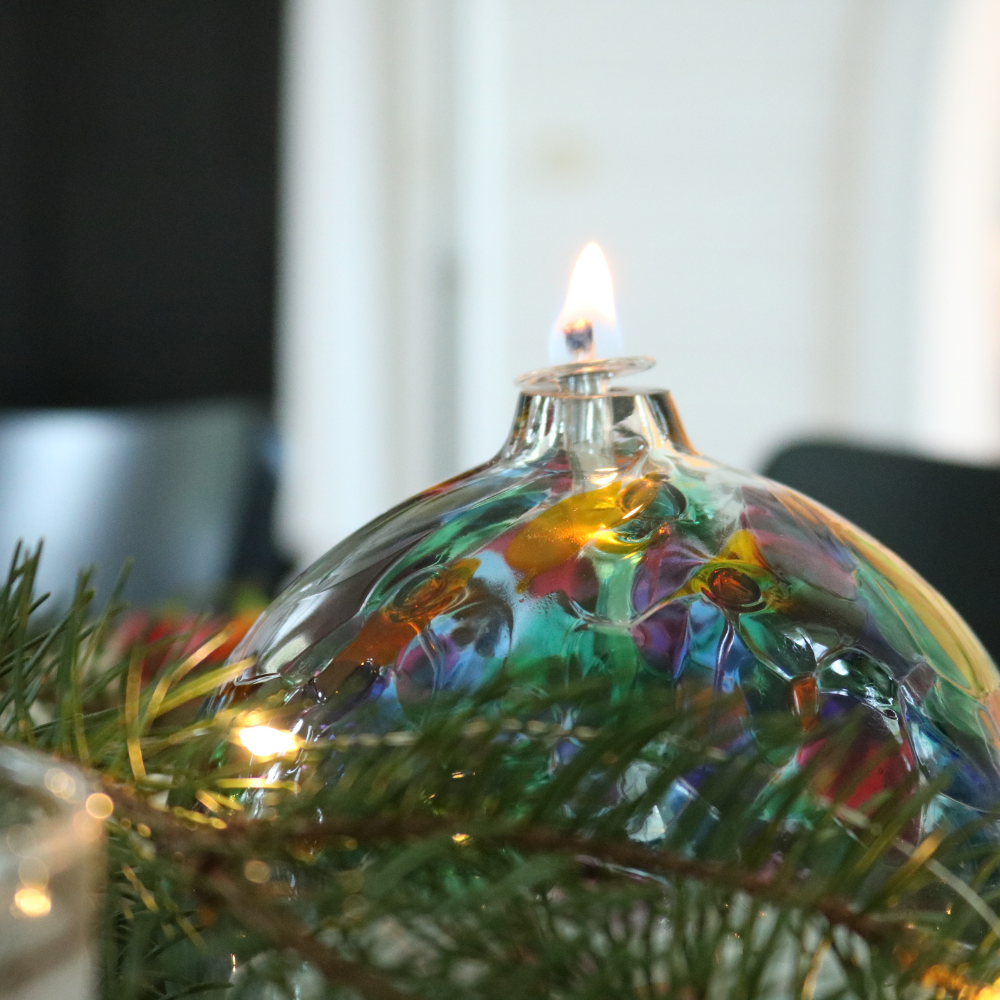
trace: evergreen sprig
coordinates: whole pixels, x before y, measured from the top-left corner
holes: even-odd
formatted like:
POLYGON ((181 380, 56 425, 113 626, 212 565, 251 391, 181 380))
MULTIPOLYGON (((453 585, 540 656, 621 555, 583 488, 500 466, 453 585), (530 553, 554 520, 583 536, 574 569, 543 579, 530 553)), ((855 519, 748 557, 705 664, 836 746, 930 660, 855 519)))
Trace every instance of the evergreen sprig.
POLYGON ((866 770, 839 784, 829 779, 845 761, 854 732, 802 732, 798 719, 755 719, 754 739, 741 741, 731 698, 690 705, 676 692, 619 699, 600 681, 543 692, 525 689, 506 676, 480 692, 431 700, 396 732, 363 731, 300 747, 288 757, 254 761, 234 736, 243 725, 281 722, 286 694, 268 688, 238 703, 229 684, 245 665, 206 665, 224 634, 183 655, 177 641, 122 649, 113 641, 121 591, 95 616, 89 575, 83 573, 68 611, 53 618, 33 592, 39 554, 17 551, 0 595, 0 718, 6 738, 56 755, 84 767, 115 803, 107 824, 109 873, 101 931, 102 990, 107 1000, 149 1000, 190 996, 469 1000, 648 998, 991 998, 1000 972, 996 816, 913 843, 917 816, 940 788, 917 778, 859 810, 848 805, 866 770), (825 747, 774 779, 774 760, 792 761, 800 746, 821 736, 825 747), (143 675, 154 656, 163 660, 150 678, 143 675))

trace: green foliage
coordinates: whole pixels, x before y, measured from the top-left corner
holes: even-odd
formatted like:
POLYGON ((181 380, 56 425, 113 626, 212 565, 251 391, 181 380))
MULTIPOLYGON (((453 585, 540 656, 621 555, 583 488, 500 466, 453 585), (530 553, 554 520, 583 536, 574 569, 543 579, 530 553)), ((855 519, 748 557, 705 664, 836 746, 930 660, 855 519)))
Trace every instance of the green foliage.
POLYGON ((47 751, 89 769, 116 805, 107 823, 109 874, 101 933, 102 989, 107 1000, 184 997, 422 997, 446 1000, 673 998, 680 1000, 792 997, 895 998, 933 996, 991 997, 1000 969, 993 904, 999 892, 996 819, 913 842, 914 819, 938 789, 917 780, 859 811, 845 805, 864 772, 831 795, 820 793, 851 739, 850 726, 778 784, 761 748, 789 760, 805 737, 794 719, 763 720, 752 741, 733 751, 732 704, 684 705, 673 695, 611 698, 602 682, 569 684, 544 696, 522 693, 505 679, 474 695, 433 701, 401 731, 342 736, 281 759, 253 760, 234 735, 242 725, 281 724, 284 692, 264 689, 238 703, 227 685, 243 667, 204 665, 214 640, 188 657, 169 651, 151 678, 142 678, 151 650, 112 642, 119 601, 95 616, 86 574, 67 613, 48 620, 32 589, 39 556, 18 553, 0 597, 0 718, 6 738, 47 751), (221 690, 214 714, 197 712, 205 696, 221 690))

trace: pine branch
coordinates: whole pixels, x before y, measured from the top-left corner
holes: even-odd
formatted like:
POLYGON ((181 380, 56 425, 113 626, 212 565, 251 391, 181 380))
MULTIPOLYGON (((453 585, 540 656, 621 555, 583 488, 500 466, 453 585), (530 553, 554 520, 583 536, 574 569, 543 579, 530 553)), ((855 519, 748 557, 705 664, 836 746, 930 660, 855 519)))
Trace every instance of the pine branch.
MULTIPOLYGON (((277 826, 231 817, 224 832, 184 822, 170 813, 152 807, 129 786, 105 781, 103 787, 123 814, 148 826, 163 849, 201 860, 198 875, 214 876, 211 861, 237 857, 270 856, 283 851, 289 841, 323 845, 349 837, 363 844, 404 843, 419 839, 446 839, 460 836, 488 848, 508 848, 527 854, 546 853, 572 857, 585 870, 602 865, 608 873, 614 869, 629 870, 629 878, 637 872, 694 880, 734 891, 786 908, 813 911, 823 916, 831 926, 842 926, 874 944, 891 938, 894 944, 921 946, 916 934, 910 941, 910 916, 883 914, 876 918, 855 910, 848 902, 835 896, 809 894, 772 875, 755 874, 731 865, 686 857, 674 851, 649 848, 632 841, 571 835, 555 830, 518 823, 505 827, 474 816, 372 816, 361 818, 325 814, 321 823, 295 820, 277 826)), ((296 947, 285 940, 285 947, 296 947)))
MULTIPOLYGON (((434 700, 405 733, 369 734, 306 747, 296 759, 253 766, 231 736, 255 712, 280 723, 281 707, 267 694, 197 719, 190 704, 228 681, 234 669, 210 662, 215 636, 191 653, 186 641, 116 648, 113 608, 93 620, 85 577, 67 613, 40 626, 33 585, 38 555, 20 553, 0 594, 0 725, 9 739, 57 752, 89 768, 116 804, 108 824, 110 865, 102 950, 107 1000, 144 1000, 205 990, 219 981, 217 955, 237 957, 244 987, 289 952, 321 972, 330 986, 373 1000, 420 995, 436 1000, 666 995, 686 999, 771 997, 774 966, 786 962, 790 993, 864 998, 901 997, 914 988, 969 998, 1000 974, 993 909, 1000 855, 973 827, 912 845, 904 835, 937 788, 907 785, 856 815, 845 804, 867 772, 863 768, 830 800, 815 792, 820 769, 837 766, 837 738, 804 766, 775 783, 772 768, 752 745, 729 752, 724 703, 694 707, 648 697, 611 700, 599 681, 538 696, 500 678, 492 688, 452 701, 434 700), (670 820, 655 847, 635 836, 668 788, 698 772, 698 795, 670 820), (601 727, 555 725, 546 719, 586 718, 596 707, 601 727), (553 770, 555 750, 572 744, 573 751, 553 770), (830 966, 837 982, 822 985, 830 966)), ((790 756, 805 736, 784 722, 757 729, 760 744, 790 756)))

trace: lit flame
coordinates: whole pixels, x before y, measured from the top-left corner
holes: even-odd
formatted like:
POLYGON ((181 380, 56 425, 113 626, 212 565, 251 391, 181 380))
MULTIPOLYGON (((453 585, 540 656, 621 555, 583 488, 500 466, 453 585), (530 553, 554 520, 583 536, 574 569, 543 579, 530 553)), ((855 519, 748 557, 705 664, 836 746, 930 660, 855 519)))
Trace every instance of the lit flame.
POLYGON ((592 241, 585 246, 574 267, 563 307, 552 328, 549 343, 549 360, 552 365, 621 355, 622 339, 617 320, 611 274, 602 249, 592 241))
POLYGON ((238 735, 241 742, 255 757, 269 757, 286 754, 297 750, 299 745, 296 736, 290 732, 263 725, 257 725, 240 729, 238 735))

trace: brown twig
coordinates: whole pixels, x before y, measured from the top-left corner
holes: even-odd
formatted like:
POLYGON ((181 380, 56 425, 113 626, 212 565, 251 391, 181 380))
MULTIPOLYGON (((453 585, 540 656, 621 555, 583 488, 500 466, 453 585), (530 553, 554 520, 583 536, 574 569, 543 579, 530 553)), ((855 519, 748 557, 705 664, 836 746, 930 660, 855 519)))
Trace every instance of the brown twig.
POLYGON ((167 837, 178 845, 171 848, 189 856, 245 856, 249 853, 286 849, 293 841, 321 844, 348 837, 361 842, 398 842, 427 837, 448 837, 461 832, 478 841, 505 846, 527 853, 554 853, 576 858, 581 864, 598 864, 693 880, 743 892, 763 901, 820 913, 831 925, 844 927, 872 943, 883 943, 891 934, 910 933, 901 920, 859 913, 845 900, 836 896, 807 894, 779 880, 720 862, 688 858, 669 850, 655 849, 624 839, 582 837, 542 827, 485 825, 471 817, 400 816, 356 818, 327 815, 321 823, 309 821, 285 823, 276 829, 270 823, 233 817, 224 833, 208 827, 191 828, 168 813, 154 809, 127 786, 107 784, 106 789, 123 812, 139 817, 160 837, 167 837))
MULTIPOLYGON (((669 850, 649 848, 627 840, 581 837, 542 827, 522 826, 484 828, 473 819, 415 817, 354 820, 331 817, 331 824, 325 816, 323 823, 304 824, 282 834, 317 843, 334 838, 351 837, 359 841, 399 841, 417 837, 450 836, 461 831, 477 841, 502 845, 527 853, 550 853, 577 858, 580 863, 609 865, 625 869, 694 880, 744 892, 759 899, 789 907, 807 909, 820 913, 830 924, 846 927, 872 943, 884 941, 893 921, 877 919, 853 909, 848 902, 838 897, 807 895, 769 876, 760 875, 719 862, 691 859, 669 850)), ((263 830, 261 840, 251 839, 260 844, 274 840, 263 830)))

